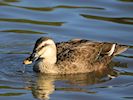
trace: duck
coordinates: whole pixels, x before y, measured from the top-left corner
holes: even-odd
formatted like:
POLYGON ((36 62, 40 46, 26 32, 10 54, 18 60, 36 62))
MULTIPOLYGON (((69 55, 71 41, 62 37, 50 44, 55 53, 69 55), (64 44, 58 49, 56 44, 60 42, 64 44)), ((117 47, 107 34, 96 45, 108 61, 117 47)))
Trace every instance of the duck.
POLYGON ((56 43, 52 38, 48 37, 40 37, 36 42, 33 49, 32 53, 25 59, 24 58, 23 64, 27 65, 28 64, 32 64, 34 61, 33 70, 38 73, 53 74, 70 74, 87 73, 100 70, 107 67, 108 65, 111 61, 113 57, 127 50, 128 48, 128 46, 115 43, 103 42, 87 40, 88 39, 73 39, 68 41, 58 42, 56 43))

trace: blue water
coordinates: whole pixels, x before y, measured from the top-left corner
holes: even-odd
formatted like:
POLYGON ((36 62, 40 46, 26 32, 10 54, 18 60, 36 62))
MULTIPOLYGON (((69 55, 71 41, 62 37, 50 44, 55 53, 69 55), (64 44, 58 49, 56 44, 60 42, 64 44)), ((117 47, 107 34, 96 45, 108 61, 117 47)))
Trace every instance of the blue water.
POLYGON ((0 0, 0 70, 0 100, 19 100, 17 99, 26 100, 46 99, 55 100, 89 100, 87 99, 96 100, 127 100, 133 99, 133 66, 133 33, 133 0, 0 0), (33 48, 35 42, 40 36, 45 36, 52 37, 56 41, 65 41, 74 38, 82 38, 97 41, 116 42, 121 44, 128 45, 130 48, 125 52, 120 55, 115 57, 110 65, 114 69, 107 70, 97 73, 92 73, 75 75, 59 76, 53 76, 37 74, 32 71, 32 65, 26 66, 25 73, 22 73, 23 68, 22 62, 31 52, 33 48), (108 76, 108 74, 114 75, 117 78, 110 79, 108 76))

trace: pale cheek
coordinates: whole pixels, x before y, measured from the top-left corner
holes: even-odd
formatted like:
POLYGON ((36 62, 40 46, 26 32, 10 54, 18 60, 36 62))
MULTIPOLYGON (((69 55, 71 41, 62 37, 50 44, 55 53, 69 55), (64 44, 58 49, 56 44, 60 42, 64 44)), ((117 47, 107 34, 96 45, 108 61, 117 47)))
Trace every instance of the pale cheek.
POLYGON ((42 53, 41 57, 49 57, 52 53, 50 48, 46 50, 42 53))
POLYGON ((49 49, 44 53, 47 55, 51 55, 52 51, 53 50, 49 49))

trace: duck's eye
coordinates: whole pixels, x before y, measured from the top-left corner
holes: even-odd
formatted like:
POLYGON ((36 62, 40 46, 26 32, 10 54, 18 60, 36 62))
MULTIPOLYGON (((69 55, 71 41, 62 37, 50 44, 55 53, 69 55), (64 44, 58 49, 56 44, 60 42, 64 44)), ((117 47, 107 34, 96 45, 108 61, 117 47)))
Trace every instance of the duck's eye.
POLYGON ((39 48, 38 47, 38 51, 39 51, 46 46, 44 45, 42 46, 39 48))
POLYGON ((48 44, 44 44, 41 48, 48 46, 48 44))
POLYGON ((44 44, 41 48, 40 46, 40 50, 46 46, 44 44))
POLYGON ((39 48, 38 51, 39 51, 43 48, 49 45, 50 44, 45 44, 39 48))

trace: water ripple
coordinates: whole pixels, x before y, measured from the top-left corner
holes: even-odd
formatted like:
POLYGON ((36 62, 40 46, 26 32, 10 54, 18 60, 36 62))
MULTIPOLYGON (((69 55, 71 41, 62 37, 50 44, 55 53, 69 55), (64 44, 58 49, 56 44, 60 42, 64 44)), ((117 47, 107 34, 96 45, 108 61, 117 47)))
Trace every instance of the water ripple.
POLYGON ((133 2, 133 0, 120 0, 118 1, 127 2, 133 2))
POLYGON ((43 25, 56 26, 61 26, 65 23, 63 22, 51 22, 37 21, 25 19, 10 19, 4 18, 0 18, 0 21, 11 22, 23 23, 36 24, 43 25))
POLYGON ((42 32, 29 30, 2 30, 4 31, 0 31, 1 32, 9 32, 16 33, 20 33, 33 34, 45 34, 42 32))
POLYGON ((133 18, 123 18, 125 17, 121 18, 110 18, 108 17, 96 16, 91 15, 79 14, 85 18, 98 20, 107 21, 113 22, 116 23, 125 24, 132 25, 133 23, 133 18))
MULTIPOLYGON (((21 8, 23 8, 33 10, 46 11, 52 11, 56 9, 91 9, 104 10, 104 8, 96 7, 88 7, 82 6, 84 7, 80 6, 72 6, 62 5, 58 5, 60 6, 51 7, 47 7, 43 8, 45 7, 42 8, 30 7, 22 7, 18 6, 21 8)), ((17 6, 16 5, 16 7, 17 7, 17 6)))

